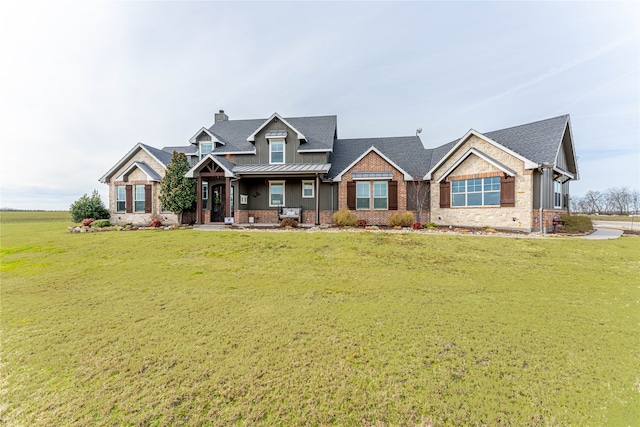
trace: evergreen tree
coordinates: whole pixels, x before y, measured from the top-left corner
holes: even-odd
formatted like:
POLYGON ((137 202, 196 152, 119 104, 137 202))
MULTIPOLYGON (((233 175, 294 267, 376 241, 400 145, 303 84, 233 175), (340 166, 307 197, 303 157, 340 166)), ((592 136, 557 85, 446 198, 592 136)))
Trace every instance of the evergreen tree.
POLYGON ((72 221, 78 223, 87 218, 102 219, 109 219, 110 213, 103 203, 99 195, 98 191, 94 189, 90 197, 85 193, 80 199, 76 201, 70 206, 70 210, 72 218, 72 221))
POLYGON ((163 207, 176 214, 180 215, 183 211, 191 209, 196 201, 196 184, 195 180, 185 177, 185 174, 191 169, 185 154, 174 150, 172 158, 167 167, 166 173, 161 183, 160 200, 163 207))

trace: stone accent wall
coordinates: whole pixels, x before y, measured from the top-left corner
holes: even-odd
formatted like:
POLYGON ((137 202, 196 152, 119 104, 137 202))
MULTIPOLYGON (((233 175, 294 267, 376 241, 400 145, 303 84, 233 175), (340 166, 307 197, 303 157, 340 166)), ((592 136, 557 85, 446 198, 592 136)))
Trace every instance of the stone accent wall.
MULTIPOLYGON (((480 227, 487 226, 494 228, 511 229, 530 232, 532 228, 533 188, 532 170, 524 170, 524 162, 476 136, 472 135, 450 158, 433 173, 431 184, 431 221, 441 225, 480 227), (461 157, 472 147, 482 152, 516 172, 515 183, 515 207, 462 207, 440 208, 440 186, 437 180, 461 157)), ((469 179, 503 175, 502 171, 478 156, 473 154, 468 157, 448 176, 447 181, 452 181, 458 179, 469 179)))
MULTIPOLYGON (((568 213, 564 210, 543 210, 543 217, 544 219, 543 226, 547 233, 553 231, 553 220, 556 215, 562 215, 568 213)), ((532 213, 532 231, 540 231, 539 214, 539 210, 534 210, 532 213)))
POLYGON ((152 219, 157 218, 161 220, 163 224, 178 224, 178 216, 170 212, 162 212, 160 209, 160 203, 159 196, 161 187, 160 182, 153 182, 147 181, 147 177, 145 173, 136 167, 127 175, 123 177, 126 181, 115 181, 121 174, 135 162, 144 162, 154 170, 163 178, 166 171, 165 167, 158 162, 143 149, 139 149, 131 159, 114 172, 109 183, 109 199, 108 208, 111 214, 110 219, 111 223, 121 225, 128 223, 136 225, 148 225, 152 219), (152 213, 136 213, 116 212, 116 186, 121 185, 135 185, 138 184, 152 184, 152 213))
POLYGON ((376 153, 372 151, 343 175, 338 188, 339 197, 338 204, 338 209, 347 208, 347 183, 353 181, 352 176, 352 172, 392 172, 393 176, 392 180, 398 182, 398 210, 353 210, 359 219, 364 219, 369 224, 387 225, 389 217, 394 214, 406 212, 407 199, 406 184, 404 180, 404 175, 376 153))

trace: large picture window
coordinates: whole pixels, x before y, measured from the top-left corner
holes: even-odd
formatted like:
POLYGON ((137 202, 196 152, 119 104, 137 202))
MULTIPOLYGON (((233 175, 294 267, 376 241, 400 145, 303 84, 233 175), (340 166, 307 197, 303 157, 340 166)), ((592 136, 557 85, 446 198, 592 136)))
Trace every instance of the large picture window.
POLYGON ((272 207, 284 206, 285 202, 285 195, 284 193, 285 185, 283 181, 271 181, 269 184, 269 205, 272 207))
POLYGON ((284 152, 285 148, 285 144, 284 140, 274 139, 276 140, 270 140, 270 164, 281 164, 285 163, 285 154, 284 152))
POLYGON ((356 209, 366 210, 370 209, 370 181, 360 181, 356 183, 356 209))
POLYGON ((459 207, 470 206, 500 206, 500 177, 490 177, 486 178, 482 178, 452 181, 451 187, 452 195, 452 206, 459 207))
POLYGON ((145 212, 145 185, 134 185, 134 212, 145 212))
POLYGON ((125 212, 126 208, 126 187, 124 186, 116 186, 116 211, 119 212, 125 212))

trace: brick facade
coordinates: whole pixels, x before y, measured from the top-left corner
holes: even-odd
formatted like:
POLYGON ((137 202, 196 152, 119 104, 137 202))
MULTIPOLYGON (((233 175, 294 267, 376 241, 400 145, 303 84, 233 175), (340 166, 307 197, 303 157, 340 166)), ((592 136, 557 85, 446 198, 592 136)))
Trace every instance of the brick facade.
POLYGON ((352 210, 357 216, 359 220, 366 220, 368 224, 387 225, 389 217, 394 214, 406 212, 407 200, 406 182, 404 180, 404 175, 383 158, 375 152, 371 151, 355 165, 344 174, 338 188, 338 209, 347 208, 347 183, 353 181, 352 173, 357 172, 393 172, 392 181, 398 182, 397 193, 398 210, 352 210))

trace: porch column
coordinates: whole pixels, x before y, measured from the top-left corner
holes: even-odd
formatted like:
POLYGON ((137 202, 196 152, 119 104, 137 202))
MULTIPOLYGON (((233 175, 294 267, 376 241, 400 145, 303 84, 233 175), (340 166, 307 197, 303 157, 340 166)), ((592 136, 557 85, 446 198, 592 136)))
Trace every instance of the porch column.
POLYGON ((316 187, 316 198, 315 202, 316 206, 316 219, 315 224, 318 225, 320 224, 320 181, 318 173, 316 176, 315 189, 316 187))
POLYGON ((196 214, 196 223, 199 224, 203 224, 202 211, 202 177, 198 174, 197 181, 197 195, 196 199, 197 201, 196 214))
POLYGON ((230 217, 231 215, 231 178, 226 176, 225 181, 225 217, 230 217))

